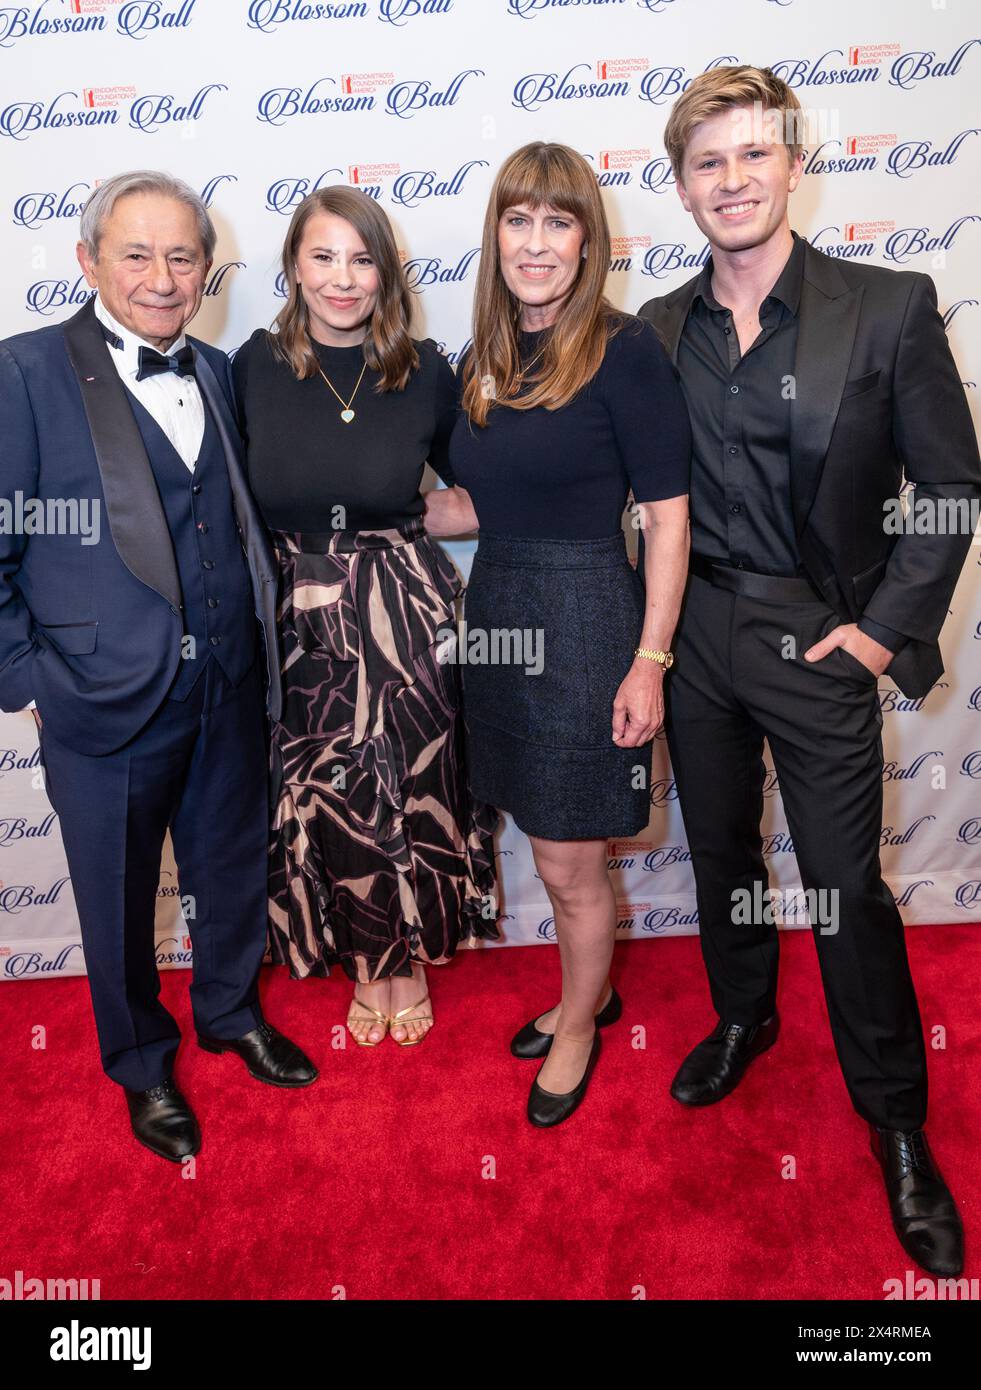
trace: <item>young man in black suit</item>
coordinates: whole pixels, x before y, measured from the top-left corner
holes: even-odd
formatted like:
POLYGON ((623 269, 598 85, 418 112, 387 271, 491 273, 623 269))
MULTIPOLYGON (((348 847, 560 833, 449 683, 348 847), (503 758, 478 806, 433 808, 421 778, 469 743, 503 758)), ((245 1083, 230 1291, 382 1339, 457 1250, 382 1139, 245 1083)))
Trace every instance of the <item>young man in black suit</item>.
POLYGON ((664 135, 681 200, 710 244, 712 256, 697 277, 639 310, 657 328, 680 374, 692 421, 691 572, 667 694, 668 738, 695 875, 702 948, 719 1025, 686 1057, 670 1089, 684 1105, 709 1105, 733 1091, 751 1061, 775 1042, 778 942, 761 843, 764 737, 768 738, 808 902, 831 910, 811 914, 834 1041, 851 1101, 869 1125, 900 1241, 915 1260, 937 1275, 959 1274, 963 1261, 961 1220, 925 1138, 927 1079, 924 1042, 899 911, 881 876, 882 751, 877 679, 885 670, 907 696, 925 696, 943 670, 937 639, 971 539, 970 518, 981 488, 976 437, 929 276, 830 258, 790 230, 787 199, 802 177, 800 106, 792 91, 769 70, 742 66, 710 70, 696 78, 672 111, 664 135), (960 527, 897 535, 886 523, 904 482, 916 483, 917 507, 960 507, 960 527))

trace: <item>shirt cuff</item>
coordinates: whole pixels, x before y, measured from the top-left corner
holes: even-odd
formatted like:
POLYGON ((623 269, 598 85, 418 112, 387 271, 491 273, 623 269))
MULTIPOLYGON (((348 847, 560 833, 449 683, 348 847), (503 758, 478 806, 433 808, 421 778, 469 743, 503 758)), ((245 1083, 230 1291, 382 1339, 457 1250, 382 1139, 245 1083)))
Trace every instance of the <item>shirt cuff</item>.
POLYGON ((908 636, 895 631, 863 616, 858 621, 857 625, 859 630, 876 641, 896 655, 905 647, 910 640, 908 636))

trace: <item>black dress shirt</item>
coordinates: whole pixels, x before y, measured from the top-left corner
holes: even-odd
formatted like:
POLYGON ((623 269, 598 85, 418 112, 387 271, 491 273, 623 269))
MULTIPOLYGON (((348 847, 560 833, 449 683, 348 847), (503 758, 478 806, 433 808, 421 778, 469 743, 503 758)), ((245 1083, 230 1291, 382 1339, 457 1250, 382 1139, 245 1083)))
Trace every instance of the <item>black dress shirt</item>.
MULTIPOLYGON (((802 574, 791 501, 790 418, 804 258, 804 240, 793 232, 794 247, 772 289, 759 306, 760 333, 743 355, 731 310, 718 302, 712 291, 713 262, 710 256, 701 273, 679 344, 678 365, 692 425, 693 447, 690 505, 692 550, 720 563, 763 574, 794 576, 802 574)), ((908 639, 863 617, 859 629, 896 653, 908 639)))

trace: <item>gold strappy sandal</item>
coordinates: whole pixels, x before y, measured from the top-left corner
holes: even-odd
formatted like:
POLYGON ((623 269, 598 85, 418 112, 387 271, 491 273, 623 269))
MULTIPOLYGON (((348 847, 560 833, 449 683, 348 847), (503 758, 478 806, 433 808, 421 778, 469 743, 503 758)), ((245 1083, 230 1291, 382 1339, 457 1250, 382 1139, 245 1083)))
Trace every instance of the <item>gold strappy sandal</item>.
MULTIPOLYGON (((383 1041, 389 1025, 389 1019, 387 1015, 360 999, 355 994, 352 999, 347 1018, 347 1027, 355 1041, 360 1045, 368 1047, 376 1047, 383 1041), (381 1039, 374 1041, 358 1038, 351 1029, 352 1011, 355 1005, 373 1014, 376 1020, 383 1025, 383 1034, 381 1039)), ((353 1021, 364 1022, 368 1021, 361 1018, 353 1021)))
MULTIPOLYGON (((433 1026, 434 1021, 431 1013, 406 1017, 413 1010, 430 1001, 428 990, 426 995, 414 1004, 388 1017, 389 1033, 394 1025, 399 1024, 403 1025, 408 1022, 427 1021, 433 1026)), ((431 1027, 420 1037, 401 1040, 391 1039, 403 1047, 419 1044, 431 1030, 431 1027)))

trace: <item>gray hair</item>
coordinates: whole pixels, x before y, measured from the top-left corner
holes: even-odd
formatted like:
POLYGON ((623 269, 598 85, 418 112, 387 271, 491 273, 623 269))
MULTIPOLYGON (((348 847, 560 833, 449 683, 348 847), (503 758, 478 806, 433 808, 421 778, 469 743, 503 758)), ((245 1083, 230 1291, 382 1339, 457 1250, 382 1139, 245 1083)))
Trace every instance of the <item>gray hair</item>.
POLYGON ((163 172, 151 170, 136 170, 114 176, 98 186, 85 203, 81 214, 80 235, 90 255, 97 259, 99 241, 105 220, 110 216, 117 201, 126 195, 138 193, 155 193, 170 197, 191 207, 196 214, 199 232, 206 260, 210 261, 213 257, 217 239, 217 234, 206 205, 201 197, 184 181, 163 172))

